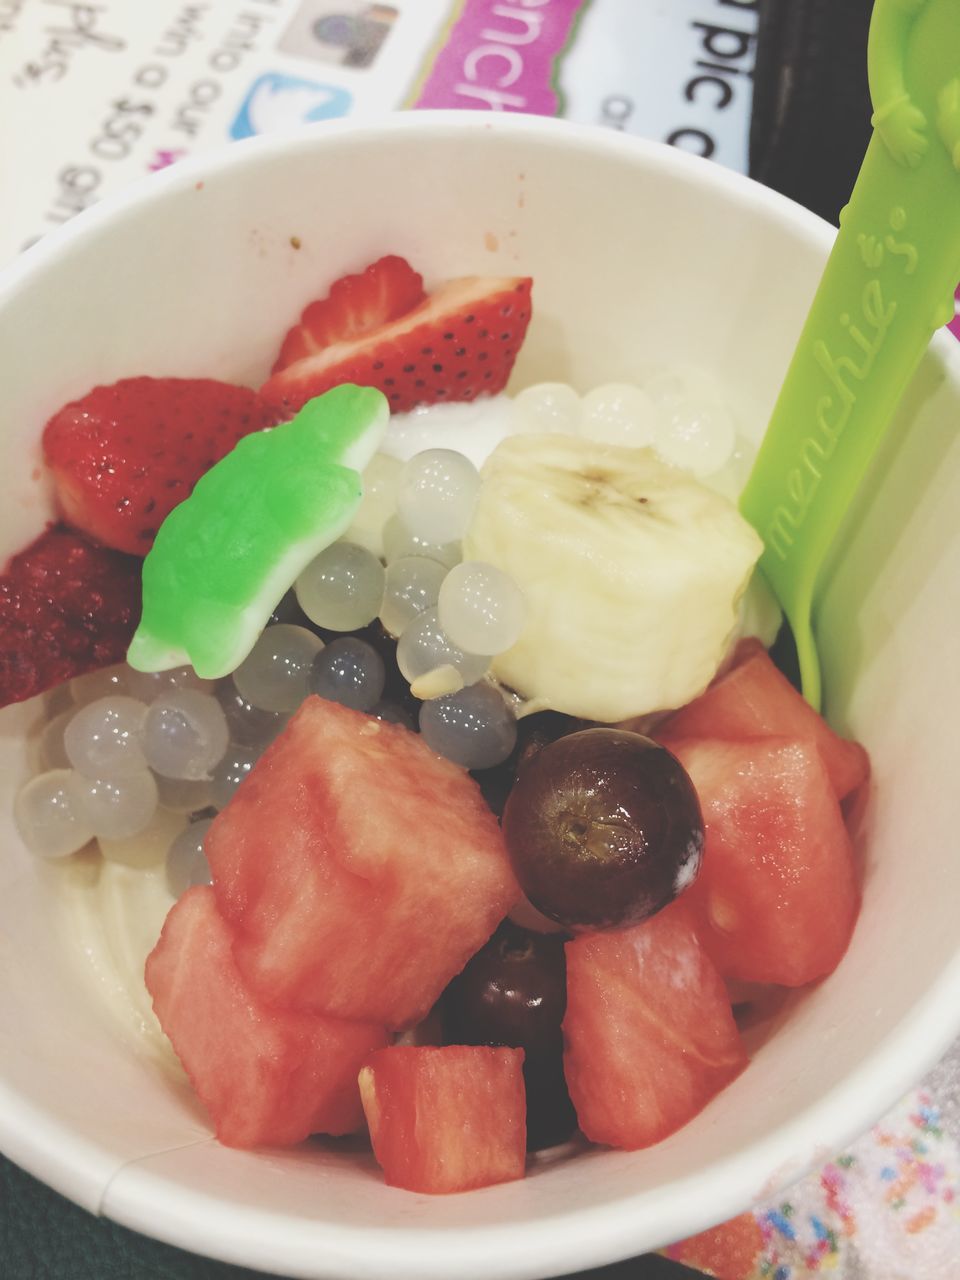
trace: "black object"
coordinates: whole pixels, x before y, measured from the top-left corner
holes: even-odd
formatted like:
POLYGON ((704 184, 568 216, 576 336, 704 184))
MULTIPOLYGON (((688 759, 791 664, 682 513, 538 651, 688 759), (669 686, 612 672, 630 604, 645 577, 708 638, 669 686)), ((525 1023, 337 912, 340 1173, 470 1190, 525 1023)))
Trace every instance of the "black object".
POLYGON ((871 108, 867 81, 866 50, 872 0, 760 0, 758 36, 749 150, 749 175, 800 203, 836 225, 848 199, 869 140, 871 108))

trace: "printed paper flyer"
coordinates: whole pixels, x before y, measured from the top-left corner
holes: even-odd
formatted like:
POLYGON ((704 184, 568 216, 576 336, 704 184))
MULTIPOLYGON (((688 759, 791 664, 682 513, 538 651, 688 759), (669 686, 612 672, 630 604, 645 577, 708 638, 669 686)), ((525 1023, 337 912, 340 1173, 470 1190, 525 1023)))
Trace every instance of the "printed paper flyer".
POLYGON ((397 108, 454 108, 548 114, 655 138, 744 170, 756 30, 756 0, 357 0, 149 0, 0 0, 0 262, 119 186, 201 149, 335 117, 374 114, 397 108))

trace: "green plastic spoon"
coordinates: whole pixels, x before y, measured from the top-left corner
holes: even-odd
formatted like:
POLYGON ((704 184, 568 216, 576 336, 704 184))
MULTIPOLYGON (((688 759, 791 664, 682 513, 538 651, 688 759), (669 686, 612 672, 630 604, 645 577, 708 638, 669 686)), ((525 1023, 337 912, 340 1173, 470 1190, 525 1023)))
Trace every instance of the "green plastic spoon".
POLYGON ((954 289, 960 276, 960 0, 877 0, 871 22, 867 55, 874 133, 763 441, 740 502, 741 510, 765 541, 760 566, 790 622, 797 647, 804 695, 819 710, 822 679, 813 632, 819 571, 862 478, 934 331, 954 317, 954 289))

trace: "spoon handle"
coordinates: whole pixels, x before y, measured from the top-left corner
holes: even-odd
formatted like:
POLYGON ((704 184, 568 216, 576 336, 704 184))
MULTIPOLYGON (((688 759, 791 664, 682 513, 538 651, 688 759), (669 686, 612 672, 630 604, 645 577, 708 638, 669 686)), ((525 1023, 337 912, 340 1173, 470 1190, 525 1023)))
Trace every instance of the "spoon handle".
POLYGON ((954 317, 954 289, 960 276, 960 0, 877 0, 870 30, 867 59, 875 129, 850 200, 741 501, 741 510, 765 541, 761 567, 794 629, 805 695, 814 706, 820 705, 820 669, 810 628, 819 571, 860 482, 933 332, 954 317))

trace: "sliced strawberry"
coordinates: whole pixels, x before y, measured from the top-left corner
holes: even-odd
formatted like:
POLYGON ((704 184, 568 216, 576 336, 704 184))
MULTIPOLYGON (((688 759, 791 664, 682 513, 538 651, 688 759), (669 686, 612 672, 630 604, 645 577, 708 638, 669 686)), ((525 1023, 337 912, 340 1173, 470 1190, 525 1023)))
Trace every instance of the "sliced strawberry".
POLYGON ((446 282, 405 315, 351 339, 339 341, 314 355, 305 356, 277 372, 261 387, 261 395, 287 417, 309 399, 344 381, 377 388, 387 396, 392 412, 405 412, 419 405, 444 401, 466 401, 504 389, 530 320, 532 280, 528 277, 499 278, 469 277, 446 282))
POLYGON ((56 525, 12 559, 0 581, 0 706, 24 700, 70 678, 123 659, 140 615, 140 560, 89 543, 83 535, 56 525))
POLYGON ((191 492, 197 480, 244 436, 279 421, 253 390, 213 380, 137 377, 98 387, 60 409, 47 423, 43 437, 44 456, 53 474, 60 507, 67 522, 105 546, 145 556, 164 517, 191 492))
POLYGON ((271 372, 276 373, 296 361, 316 353, 338 342, 351 341, 402 316, 420 304, 424 299, 423 278, 400 256, 390 255, 377 260, 360 273, 345 276, 335 282, 327 296, 309 304, 302 314, 299 322, 287 333, 271 372))
POLYGON ((525 1170, 525 1098, 522 1071, 523 1051, 518 1049, 455 1045, 446 1047, 392 1046, 372 1053, 360 1071, 359 1086, 375 1156, 389 1185, 429 1194, 453 1193, 521 1178, 525 1170))

